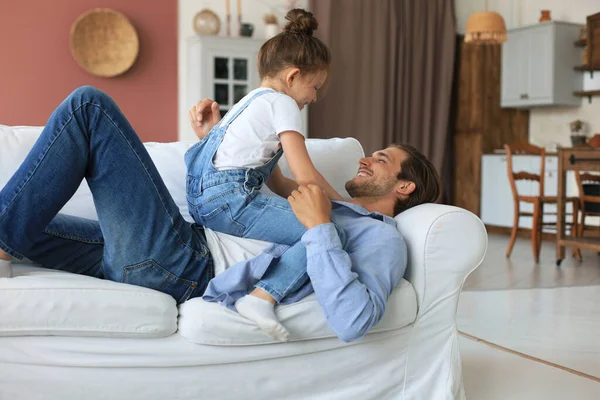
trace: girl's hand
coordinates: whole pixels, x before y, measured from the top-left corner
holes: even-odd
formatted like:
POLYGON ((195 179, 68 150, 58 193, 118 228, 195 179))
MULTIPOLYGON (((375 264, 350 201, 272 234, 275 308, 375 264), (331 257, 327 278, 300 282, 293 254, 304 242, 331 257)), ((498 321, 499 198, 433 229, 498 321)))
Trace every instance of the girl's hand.
POLYGON ((190 109, 188 113, 190 123, 194 132, 201 141, 221 119, 218 103, 210 99, 205 99, 198 102, 192 107, 190 109))
POLYGON ((303 186, 299 186, 297 190, 294 190, 288 198, 290 204, 294 213, 299 221, 309 230, 315 226, 331 222, 331 213, 332 205, 324 190, 318 186, 313 184, 303 186))

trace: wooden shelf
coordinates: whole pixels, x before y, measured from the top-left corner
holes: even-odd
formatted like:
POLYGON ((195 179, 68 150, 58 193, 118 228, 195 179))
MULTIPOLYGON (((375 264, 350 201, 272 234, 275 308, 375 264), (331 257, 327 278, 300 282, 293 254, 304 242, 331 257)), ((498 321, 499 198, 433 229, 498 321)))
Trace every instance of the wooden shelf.
POLYGON ((594 72, 595 71, 600 71, 600 69, 590 67, 589 65, 581 65, 579 66, 575 66, 574 69, 575 70, 577 71, 588 72, 590 73, 590 77, 593 78, 594 72))
POLYGON ((587 39, 581 39, 573 43, 577 47, 586 47, 587 45, 587 39))
POLYGON ((594 96, 600 96, 600 90, 595 90, 591 91, 577 91, 573 92, 573 96, 587 97, 590 103, 592 102, 591 97, 594 96))
POLYGON ((588 65, 581 65, 579 66, 575 66, 574 69, 578 71, 597 71, 597 69, 594 69, 592 68, 588 65))
POLYGON ((573 93, 576 96, 583 96, 581 97, 589 96, 593 96, 600 95, 600 90, 595 90, 591 91, 577 91, 573 93))

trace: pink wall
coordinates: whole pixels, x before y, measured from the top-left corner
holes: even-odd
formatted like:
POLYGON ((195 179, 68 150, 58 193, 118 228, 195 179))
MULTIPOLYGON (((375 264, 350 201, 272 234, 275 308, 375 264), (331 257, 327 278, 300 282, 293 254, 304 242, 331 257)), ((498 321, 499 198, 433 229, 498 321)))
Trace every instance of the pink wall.
POLYGON ((2 0, 0 6, 0 125, 43 125, 55 107, 75 88, 82 85, 92 85, 111 95, 144 141, 177 141, 177 0, 148 1, 144 0, 12 0, 2 0), (133 67, 124 74, 113 78, 101 78, 90 75, 77 65, 70 53, 69 34, 72 23, 84 12, 95 7, 112 8, 125 14, 137 30, 140 43, 140 51, 133 67))

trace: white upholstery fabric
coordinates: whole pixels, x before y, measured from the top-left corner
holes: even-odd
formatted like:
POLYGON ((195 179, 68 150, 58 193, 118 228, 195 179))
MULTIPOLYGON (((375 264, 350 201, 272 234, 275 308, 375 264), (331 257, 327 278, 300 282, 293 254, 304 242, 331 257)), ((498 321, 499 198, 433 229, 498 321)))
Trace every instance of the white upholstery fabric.
POLYGON ((405 277, 413 286, 417 294, 419 307, 417 319, 412 327, 411 350, 407 358, 406 380, 413 382, 428 382, 427 385, 410 385, 405 392, 406 398, 430 399, 441 398, 451 398, 449 393, 458 393, 462 390, 461 369, 455 321, 458 297, 466 276, 482 262, 487 248, 487 235, 483 222, 473 214, 460 208, 436 204, 424 204, 399 214, 395 219, 409 249, 408 267, 405 277), (451 355, 447 360, 439 356, 440 352, 451 355), (439 387, 446 387, 448 392, 444 394, 439 393, 439 387))
MULTIPOLYGON (((192 342, 200 344, 228 346, 233 345, 252 345, 272 343, 276 343, 264 334, 257 326, 238 314, 215 303, 209 303, 199 299, 193 299, 180 306, 179 332, 184 337, 192 342)), ((277 307, 276 312, 279 319, 288 330, 293 341, 336 337, 335 333, 329 328, 322 310, 318 304, 314 293, 299 302, 277 307)), ((385 315, 382 319, 370 332, 383 332, 402 328, 414 322, 417 312, 416 295, 411 285, 405 280, 401 280, 389 299, 385 315)))
MULTIPOLYGON (((255 346, 208 346, 191 343, 177 333, 166 338, 148 339, 132 339, 53 337, 0 337, 0 400, 244 400, 266 396, 270 399, 285 400, 409 400, 404 395, 404 374, 411 329, 403 329, 368 335, 359 342, 348 345, 336 339, 325 339, 255 346)), ((419 400, 451 399, 450 395, 434 397, 413 397, 419 400)))
POLYGON ((160 292, 139 287, 64 272, 28 267, 17 264, 14 269, 16 275, 11 279, 0 279, 0 336, 41 335, 128 337, 164 337, 173 334, 177 329, 177 311, 175 301, 172 297, 160 292))

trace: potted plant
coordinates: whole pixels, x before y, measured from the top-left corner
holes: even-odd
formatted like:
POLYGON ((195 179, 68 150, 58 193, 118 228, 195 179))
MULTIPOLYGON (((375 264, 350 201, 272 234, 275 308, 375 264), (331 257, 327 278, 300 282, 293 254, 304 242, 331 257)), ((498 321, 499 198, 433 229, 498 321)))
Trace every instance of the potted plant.
POLYGON ((584 122, 578 119, 569 123, 571 132, 571 140, 573 147, 581 146, 586 144, 587 137, 583 132, 584 122))

